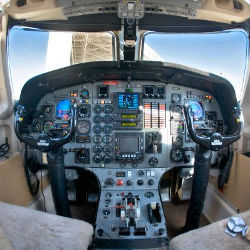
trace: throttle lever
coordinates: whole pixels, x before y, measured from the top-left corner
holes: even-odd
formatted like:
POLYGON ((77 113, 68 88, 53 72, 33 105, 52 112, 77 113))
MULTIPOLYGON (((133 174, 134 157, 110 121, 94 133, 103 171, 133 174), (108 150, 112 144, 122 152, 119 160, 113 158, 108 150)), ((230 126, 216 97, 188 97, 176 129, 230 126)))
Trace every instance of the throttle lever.
POLYGON ((213 133, 210 137, 200 136, 197 133, 194 128, 193 123, 193 118, 191 114, 191 107, 189 106, 184 106, 184 113, 186 120, 187 127, 189 134, 189 135, 193 141, 202 146, 213 151, 217 151, 231 144, 240 139, 240 131, 238 131, 238 134, 234 135, 223 136, 219 133, 213 133))

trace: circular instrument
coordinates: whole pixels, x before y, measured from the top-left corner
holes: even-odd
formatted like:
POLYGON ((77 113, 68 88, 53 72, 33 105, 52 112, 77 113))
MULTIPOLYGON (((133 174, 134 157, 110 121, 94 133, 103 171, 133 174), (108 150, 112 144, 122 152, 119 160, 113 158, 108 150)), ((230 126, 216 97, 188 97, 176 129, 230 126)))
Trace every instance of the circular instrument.
POLYGON ((96 134, 100 134, 102 131, 102 126, 100 125, 95 125, 93 128, 94 133, 96 134))
POLYGON ((102 121, 102 116, 100 115, 95 115, 93 119, 93 120, 95 124, 100 124, 102 121))
POLYGON ((171 99, 172 99, 172 103, 180 103, 181 101, 181 95, 179 94, 172 94, 171 99))
POLYGON ((102 141, 102 136, 100 135, 95 135, 93 138, 94 143, 96 144, 100 144, 102 141))
POLYGON ((112 162, 112 157, 109 155, 105 155, 103 158, 104 163, 106 163, 107 164, 112 162))
POLYGON ((111 123, 113 119, 111 115, 105 115, 102 120, 104 120, 102 121, 106 124, 110 124, 111 123))
POLYGON ((108 114, 112 113, 113 109, 114 108, 110 105, 105 105, 104 108, 104 113, 107 114, 108 114))
POLYGON ((184 157, 184 150, 181 148, 176 148, 178 149, 173 149, 170 151, 170 155, 171 161, 176 162, 174 163, 178 163, 182 161, 183 161, 184 157))
POLYGON ((171 108, 171 114, 174 119, 181 119, 183 114, 182 111, 182 107, 177 105, 172 105, 171 108))
POLYGON ((102 141, 106 144, 108 144, 112 142, 112 136, 110 135, 105 135, 102 139, 102 141))
POLYGON ((102 146, 98 145, 94 145, 93 150, 94 153, 99 154, 102 152, 102 146))
POLYGON ((83 89, 82 91, 81 89, 80 96, 82 99, 88 99, 89 97, 89 91, 87 89, 83 89))
POLYGON ((90 131, 90 125, 89 121, 83 120, 78 120, 77 129, 78 133, 81 134, 88 134, 90 131))
POLYGON ((106 134, 110 134, 111 133, 113 129, 111 125, 105 125, 103 128, 103 132, 106 134))
POLYGON ((94 111, 97 115, 98 114, 102 113, 103 109, 102 106, 98 105, 95 105, 94 107, 94 111))
POLYGON ((93 161, 96 163, 101 163, 103 159, 103 158, 100 154, 96 154, 95 156, 94 154, 93 161))
POLYGON ((112 146, 108 145, 105 145, 103 149, 104 152, 108 154, 112 153, 113 149, 112 146))

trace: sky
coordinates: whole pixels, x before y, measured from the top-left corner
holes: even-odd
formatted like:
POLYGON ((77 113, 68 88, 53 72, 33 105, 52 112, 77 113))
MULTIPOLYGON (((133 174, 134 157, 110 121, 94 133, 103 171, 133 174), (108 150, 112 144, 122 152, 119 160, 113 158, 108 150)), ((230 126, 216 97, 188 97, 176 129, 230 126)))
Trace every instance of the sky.
MULTIPOLYGON (((154 51, 154 55, 158 54, 157 59, 163 58, 163 61, 184 65, 213 73, 225 77, 232 83, 235 88, 238 99, 240 99, 243 79, 244 75, 248 43, 244 32, 238 31, 216 33, 196 34, 175 34, 149 33, 145 38, 145 43, 154 51)), ((68 32, 59 32, 33 31, 26 30, 14 27, 10 32, 8 40, 8 49, 10 74, 13 87, 13 95, 15 100, 19 99, 21 89, 25 82, 36 75, 55 69, 70 65, 71 41, 72 33, 68 32)))
POLYGON ((145 43, 158 54, 159 54, 164 61, 179 64, 209 72, 223 77, 229 80, 235 88, 238 99, 241 97, 242 85, 244 78, 246 66, 247 52, 248 47, 246 34, 238 30, 234 31, 213 33, 195 34, 173 34, 149 33, 145 38, 145 43))

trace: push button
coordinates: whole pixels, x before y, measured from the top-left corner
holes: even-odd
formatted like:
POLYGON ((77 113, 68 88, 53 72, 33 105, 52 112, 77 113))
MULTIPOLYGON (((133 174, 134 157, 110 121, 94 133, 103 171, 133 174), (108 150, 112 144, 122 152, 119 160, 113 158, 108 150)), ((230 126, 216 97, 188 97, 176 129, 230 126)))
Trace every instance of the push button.
POLYGON ((117 187, 118 186, 122 186, 124 183, 122 179, 117 179, 116 182, 117 187))

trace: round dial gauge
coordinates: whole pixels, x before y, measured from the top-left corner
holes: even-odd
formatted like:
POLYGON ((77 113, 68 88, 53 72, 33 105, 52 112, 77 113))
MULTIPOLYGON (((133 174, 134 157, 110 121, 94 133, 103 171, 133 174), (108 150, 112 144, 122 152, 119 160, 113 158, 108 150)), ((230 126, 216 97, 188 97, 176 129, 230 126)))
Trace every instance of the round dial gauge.
POLYGON ((110 134, 111 133, 113 129, 111 125, 105 125, 103 128, 103 132, 106 134, 110 134))
POLYGON ((81 120, 79 121, 78 121, 77 125, 77 129, 78 133, 83 134, 88 134, 90 131, 90 125, 89 121, 81 120))
POLYGON ((183 161, 184 157, 184 150, 181 148, 177 148, 179 149, 172 149, 170 153, 170 157, 173 162, 177 163, 183 161))
POLYGON ((105 135, 102 140, 104 140, 102 141, 106 144, 108 144, 112 142, 112 136, 108 135, 105 135))
POLYGON ((95 125, 93 128, 94 133, 99 134, 102 132, 102 126, 98 125, 95 125))
POLYGON ((103 158, 100 154, 96 154, 95 156, 94 154, 93 161, 96 163, 101 163, 103 159, 103 158))
POLYGON ((113 119, 111 115, 105 115, 103 118, 103 122, 106 124, 110 124, 111 123, 113 119))
POLYGON ((104 108, 104 113, 108 114, 112 113, 113 109, 114 108, 110 105, 105 105, 104 108))
POLYGON ((98 105, 97 105, 95 106, 94 107, 94 111, 97 115, 98 114, 102 113, 103 110, 102 106, 98 105))
POLYGON ((103 159, 104 163, 106 163, 107 164, 112 162, 112 157, 109 155, 105 155, 103 159))
POLYGON ((94 145, 93 150, 94 153, 98 154, 102 152, 102 147, 99 145, 94 145))
POLYGON ((100 115, 95 115, 93 119, 94 123, 99 124, 102 122, 102 116, 100 115))
POLYGON ((112 153, 113 149, 112 146, 108 145, 105 145, 103 149, 104 152, 108 154, 112 153))
POLYGON ((171 99, 172 99, 172 103, 180 103, 181 101, 181 95, 179 94, 172 94, 171 99))
POLYGON ((82 99, 88 99, 89 97, 89 93, 87 89, 83 89, 82 91, 81 89, 80 96, 82 99))
POLYGON ((182 117, 183 113, 182 112, 182 108, 179 106, 175 105, 171 107, 171 111, 172 117, 176 119, 180 119, 182 117))
POLYGON ((94 143, 96 144, 100 144, 102 142, 102 138, 101 135, 95 135, 93 138, 94 143))

